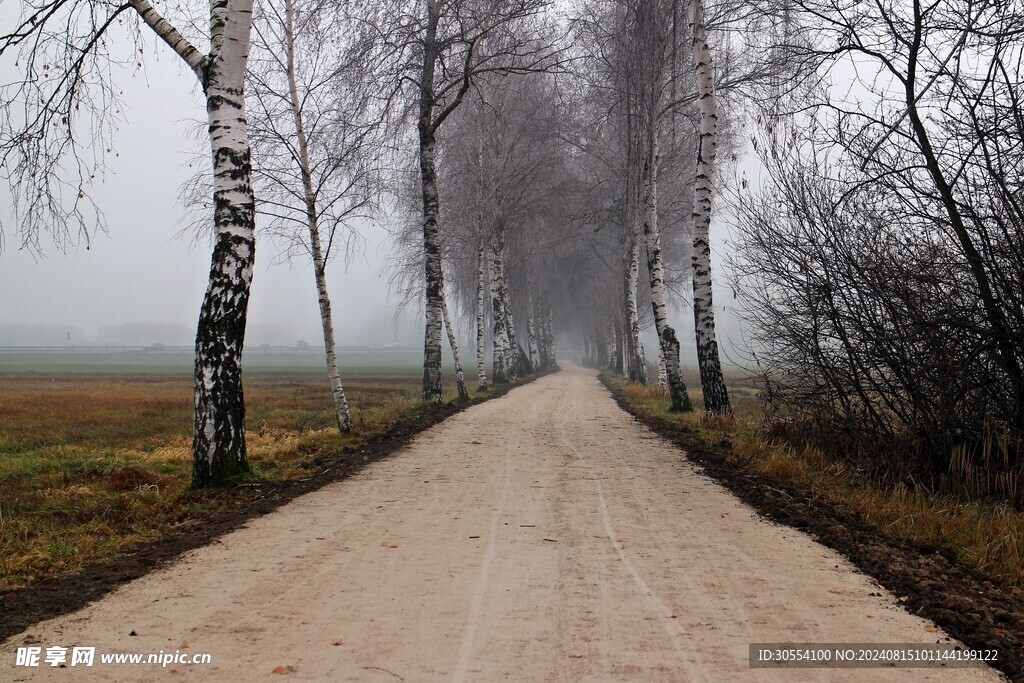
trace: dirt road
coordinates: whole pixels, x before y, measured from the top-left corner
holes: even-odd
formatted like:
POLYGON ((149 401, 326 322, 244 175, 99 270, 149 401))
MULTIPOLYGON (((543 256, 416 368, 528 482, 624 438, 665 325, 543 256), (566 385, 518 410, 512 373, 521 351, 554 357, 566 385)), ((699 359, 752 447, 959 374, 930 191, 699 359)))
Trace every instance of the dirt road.
POLYGON ((798 532, 763 521, 715 483, 697 474, 681 455, 620 411, 591 371, 572 367, 463 412, 425 433, 394 457, 372 464, 359 475, 302 498, 71 615, 40 624, 0 646, 0 679, 220 680, 489 681, 592 680, 596 681, 999 680, 989 669, 927 670, 749 670, 747 656, 750 642, 934 642, 943 636, 931 624, 900 609, 894 598, 831 551, 798 532), (211 654, 210 666, 96 665, 92 668, 10 668, 25 641, 39 645, 96 646, 98 652, 211 654))

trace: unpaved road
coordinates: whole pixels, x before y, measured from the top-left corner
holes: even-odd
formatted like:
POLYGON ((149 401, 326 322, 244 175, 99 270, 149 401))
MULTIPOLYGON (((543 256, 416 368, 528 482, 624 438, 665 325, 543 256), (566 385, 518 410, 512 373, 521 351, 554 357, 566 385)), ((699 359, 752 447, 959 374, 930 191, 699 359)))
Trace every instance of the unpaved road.
POLYGON ((798 532, 766 522, 686 462, 681 453, 640 426, 617 407, 591 371, 572 367, 461 413, 416 438, 409 447, 352 478, 307 495, 159 571, 127 585, 84 610, 38 625, 0 646, 0 680, 55 679, 179 680, 528 681, 1000 680, 988 669, 750 670, 747 660, 749 642, 934 642, 943 636, 929 623, 902 610, 894 598, 831 551, 798 532), (13 668, 15 647, 27 641, 42 645, 95 645, 98 652, 210 652, 214 663, 204 666, 95 665, 89 669, 13 668))

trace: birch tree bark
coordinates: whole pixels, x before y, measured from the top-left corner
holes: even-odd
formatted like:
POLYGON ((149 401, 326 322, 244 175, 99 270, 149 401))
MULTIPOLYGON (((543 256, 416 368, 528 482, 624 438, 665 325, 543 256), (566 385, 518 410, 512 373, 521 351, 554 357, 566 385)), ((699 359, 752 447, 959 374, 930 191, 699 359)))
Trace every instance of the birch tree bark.
POLYGON ((205 88, 213 167, 214 224, 216 244, 212 258, 209 283, 201 308, 196 339, 195 379, 195 406, 192 486, 202 487, 249 470, 246 452, 244 421, 245 413, 240 362, 244 341, 248 303, 255 256, 255 202, 252 188, 250 153, 245 113, 244 82, 252 19, 252 0, 232 0, 211 3, 211 55, 205 67, 205 88))
POLYGON ((488 389, 485 362, 485 246, 482 236, 478 245, 475 319, 476 327, 476 350, 478 391, 482 392, 488 389))
POLYGON ((509 292, 508 280, 505 276, 503 259, 500 280, 501 284, 505 318, 505 325, 508 338, 508 353, 506 361, 506 367, 508 375, 513 381, 527 373, 524 361, 526 355, 519 342, 515 331, 514 320, 511 309, 511 296, 509 292))
POLYGON ((331 304, 326 281, 326 261, 320 238, 319 215, 312 177, 307 135, 302 113, 302 105, 297 87, 294 15, 294 6, 292 0, 285 0, 285 32, 286 68, 289 87, 289 97, 294 125, 299 167, 302 184, 311 253, 321 319, 328 375, 335 409, 336 424, 342 434, 352 430, 352 421, 338 366, 331 304))
POLYGON ((469 394, 466 386, 460 352, 455 333, 449 317, 447 302, 442 291, 442 315, 454 361, 457 388, 459 400, 469 400, 469 394))
POLYGON ((491 280, 490 285, 493 325, 492 375, 494 384, 505 383, 509 381, 508 365, 509 351, 509 341, 506 328, 505 313, 505 306, 502 296, 503 292, 502 275, 503 240, 499 226, 492 248, 492 256, 490 260, 490 270, 491 280))
POLYGON ((693 246, 691 258, 693 279, 693 305, 697 354, 703 392, 705 410, 722 414, 732 412, 722 371, 716 335, 709 231, 712 207, 713 175, 717 144, 718 112, 711 52, 707 41, 702 0, 690 0, 690 27, 693 41, 692 54, 696 73, 697 95, 700 111, 699 138, 693 208, 693 246))
POLYGON ((441 332, 443 314, 441 256, 438 228, 439 202, 436 168, 436 123, 434 119, 435 72, 438 59, 437 32, 441 4, 432 0, 426 2, 427 13, 423 47, 423 59, 419 87, 419 105, 418 134, 423 216, 423 237, 425 288, 425 312, 424 367, 422 387, 424 401, 439 403, 442 401, 442 365, 441 332))
POLYGON ((631 382, 646 385, 648 381, 646 362, 641 335, 637 301, 638 295, 640 248, 640 242, 636 229, 631 226, 630 233, 625 288, 625 304, 627 321, 627 353, 628 375, 631 382))
POLYGON ((556 341, 555 337, 553 319, 553 312, 550 304, 547 305, 546 326, 546 346, 548 350, 548 369, 553 368, 557 362, 555 348, 556 341))
POLYGON ((671 401, 671 410, 676 411, 689 411, 693 408, 680 372, 680 346, 675 331, 668 323, 663 266, 660 239, 660 232, 657 221, 657 180, 658 152, 657 131, 651 121, 647 143, 648 149, 643 167, 643 183, 644 209, 643 232, 646 242, 648 271, 650 282, 652 309, 661 349, 665 363, 671 401))
POLYGON ((530 369, 532 373, 539 370, 540 364, 537 334, 535 323, 535 318, 533 297, 531 293, 528 297, 528 318, 527 322, 528 328, 528 342, 530 369))

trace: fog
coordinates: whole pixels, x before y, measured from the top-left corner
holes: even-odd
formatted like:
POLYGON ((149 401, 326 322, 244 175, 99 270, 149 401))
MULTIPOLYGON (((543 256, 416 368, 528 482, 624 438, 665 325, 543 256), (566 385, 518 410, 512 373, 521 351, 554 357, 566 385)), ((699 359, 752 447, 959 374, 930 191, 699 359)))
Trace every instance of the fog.
MULTIPOLYGON (((41 344, 171 344, 190 343, 208 275, 211 244, 186 232, 185 211, 178 198, 179 186, 192 175, 189 163, 206 163, 205 151, 190 139, 191 122, 206 117, 193 75, 179 67, 177 57, 160 49, 146 61, 144 70, 119 75, 127 123, 116 135, 106 174, 98 174, 93 194, 107 221, 108 233, 95 233, 87 247, 84 241, 62 253, 44 235, 40 256, 19 247, 12 222, 12 197, 6 184, 0 190, 0 214, 4 221, 4 249, 0 256, 0 345, 41 344)), ((347 266, 339 257, 328 268, 331 295, 339 322, 339 345, 416 343, 420 333, 411 315, 393 325, 394 307, 389 304, 387 274, 381 271, 388 238, 386 229, 368 223, 357 226, 365 245, 347 266)), ((290 345, 301 339, 317 345, 321 332, 312 273, 302 258, 281 262, 283 246, 263 238, 259 241, 248 325, 248 344, 290 345)))
MULTIPOLYGON (((178 198, 181 185, 194 173, 190 165, 209 163, 203 140, 192 135, 197 121, 205 121, 204 105, 194 78, 164 46, 149 43, 143 69, 115 71, 126 120, 116 134, 105 172, 98 172, 92 194, 105 217, 107 232, 96 232, 63 252, 42 235, 40 254, 20 247, 12 217, 12 199, 8 185, 0 185, 0 217, 3 221, 4 246, 0 259, 0 345, 191 345, 197 316, 208 277, 210 242, 187 232, 186 209, 178 198)), ((385 261, 389 244, 389 226, 364 222, 357 226, 363 245, 347 264, 340 256, 329 265, 327 275, 335 314, 338 346, 402 344, 417 347, 422 344, 422 313, 408 310, 395 322, 396 305, 389 291, 385 261)), ((283 245, 260 237, 248 318, 247 345, 291 346, 301 339, 314 346, 323 345, 312 271, 304 258, 282 259, 283 245)), ((742 340, 731 291, 722 272, 728 227, 719 217, 713 227, 719 327, 725 362, 738 357, 742 340)), ((682 336, 686 364, 693 365, 692 311, 677 297, 673 316, 682 336)), ((648 348, 657 348, 653 329, 647 329, 648 348)))

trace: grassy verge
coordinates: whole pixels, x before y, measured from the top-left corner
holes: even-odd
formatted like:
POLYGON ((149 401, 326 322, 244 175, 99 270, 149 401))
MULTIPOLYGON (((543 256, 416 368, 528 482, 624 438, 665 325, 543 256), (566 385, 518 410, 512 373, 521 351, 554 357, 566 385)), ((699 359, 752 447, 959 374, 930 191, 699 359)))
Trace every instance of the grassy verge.
MULTIPOLYGON (((936 493, 901 482, 887 482, 869 476, 853 462, 825 454, 819 449, 791 444, 768 436, 760 425, 755 391, 749 387, 730 386, 736 416, 724 418, 698 412, 686 414, 670 413, 667 401, 657 388, 631 385, 622 376, 606 375, 606 383, 622 391, 622 396, 636 414, 669 421, 691 431, 709 447, 724 451, 744 468, 769 480, 785 483, 807 495, 854 514, 870 526, 891 537, 917 546, 936 550, 951 560, 962 564, 1002 584, 1015 589, 1024 588, 1024 513, 1006 504, 963 496, 936 493)), ((699 406, 699 391, 693 398, 699 406)))
MULTIPOLYGON (((234 509, 260 493, 243 485, 230 491, 189 492, 191 464, 191 378, 187 375, 75 374, 0 375, 0 592, 22 587, 44 578, 64 576, 113 559, 137 545, 185 530, 220 512, 234 509)), ((356 431, 343 437, 334 429, 330 393, 319 374, 267 372, 246 378, 248 450, 256 481, 281 482, 309 476, 321 457, 360 450, 402 421, 413 420, 430 409, 418 399, 419 379, 415 374, 378 373, 345 378, 356 431)))

